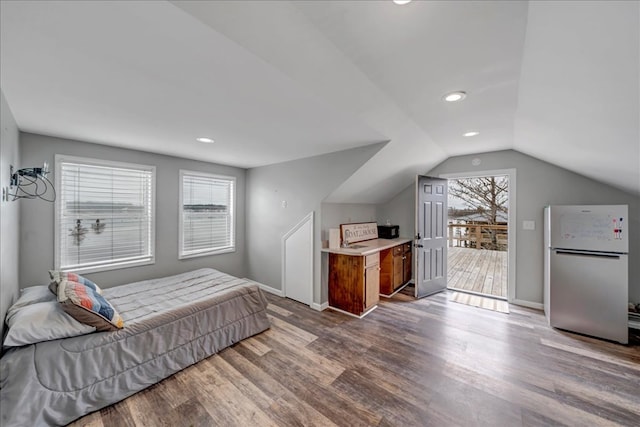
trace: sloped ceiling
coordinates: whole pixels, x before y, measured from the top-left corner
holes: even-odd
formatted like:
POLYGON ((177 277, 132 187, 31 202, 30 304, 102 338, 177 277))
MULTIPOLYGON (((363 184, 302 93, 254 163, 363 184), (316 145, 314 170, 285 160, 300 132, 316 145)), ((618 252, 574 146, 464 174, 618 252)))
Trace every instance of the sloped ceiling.
POLYGON ((248 168, 386 141, 386 146, 330 196, 329 202, 383 203, 412 182, 416 173, 423 173, 450 156, 512 148, 640 195, 640 47, 638 2, 590 2, 416 1, 401 7, 389 1, 197 1, 135 2, 1 2, 0 84, 21 130, 163 153, 248 168), (461 103, 443 103, 442 96, 452 90, 465 90, 469 96, 461 103), (217 139, 211 146, 194 142, 199 135, 217 139), (478 130, 480 135, 465 139, 463 132, 478 130))
POLYGON ((157 152, 243 167, 252 167, 385 141, 385 137, 366 126, 357 118, 322 101, 282 72, 168 2, 148 1, 127 2, 69 1, 19 2, 2 2, 1 85, 20 130, 157 152), (212 137, 217 143, 207 146, 195 141, 196 137, 212 137))
POLYGON ((531 2, 529 9, 526 40, 519 89, 519 103, 515 123, 514 148, 520 151, 565 168, 640 195, 640 1, 628 2, 586 2, 577 7, 571 2, 531 2))

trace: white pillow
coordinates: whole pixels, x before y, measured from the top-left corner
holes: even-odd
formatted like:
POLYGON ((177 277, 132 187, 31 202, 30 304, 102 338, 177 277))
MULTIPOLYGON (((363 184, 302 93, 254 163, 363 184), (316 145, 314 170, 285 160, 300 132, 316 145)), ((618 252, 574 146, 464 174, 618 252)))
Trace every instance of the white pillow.
POLYGON ((42 285, 40 286, 34 286, 21 289, 21 293, 19 299, 7 310, 7 319, 11 316, 18 310, 25 306, 41 302, 52 301, 56 301, 56 296, 49 290, 47 286, 42 285))
POLYGON ((16 308, 12 307, 8 313, 6 322, 8 326, 8 331, 3 346, 10 347, 28 345, 43 341, 53 340, 86 334, 94 332, 96 328, 79 322, 65 312, 52 294, 45 286, 49 295, 53 297, 53 301, 39 302, 16 308))

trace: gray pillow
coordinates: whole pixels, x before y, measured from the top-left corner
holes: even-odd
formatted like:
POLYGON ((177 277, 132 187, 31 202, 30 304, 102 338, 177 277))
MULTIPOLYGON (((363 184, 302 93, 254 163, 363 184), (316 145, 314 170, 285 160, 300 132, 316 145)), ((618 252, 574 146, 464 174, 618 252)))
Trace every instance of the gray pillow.
POLYGON ((18 310, 25 306, 41 302, 53 301, 57 301, 56 296, 51 293, 47 286, 42 285, 40 286, 33 286, 22 289, 20 296, 16 302, 7 310, 7 319, 11 316, 18 310))
POLYGON ((82 335, 94 332, 96 328, 79 322, 65 312, 46 286, 42 286, 53 299, 52 301, 40 302, 23 306, 16 309, 11 308, 11 315, 7 315, 8 332, 4 342, 4 347, 22 346, 39 342, 82 335))

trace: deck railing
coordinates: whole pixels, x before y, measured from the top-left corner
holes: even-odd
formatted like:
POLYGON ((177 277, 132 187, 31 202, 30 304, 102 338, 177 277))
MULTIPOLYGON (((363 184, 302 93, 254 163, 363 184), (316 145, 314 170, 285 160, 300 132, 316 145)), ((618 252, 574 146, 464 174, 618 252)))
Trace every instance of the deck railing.
POLYGON ((506 250, 508 238, 508 225, 472 224, 448 224, 448 233, 449 247, 464 247, 480 249, 506 250))

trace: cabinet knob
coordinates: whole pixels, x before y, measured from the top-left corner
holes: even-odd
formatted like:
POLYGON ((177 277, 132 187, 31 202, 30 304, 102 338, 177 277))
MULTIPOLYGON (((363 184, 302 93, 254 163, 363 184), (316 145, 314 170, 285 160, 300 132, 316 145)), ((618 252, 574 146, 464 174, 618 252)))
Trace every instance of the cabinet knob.
POLYGON ((404 259, 402 260, 406 259, 406 257, 405 255, 402 259, 404 259))

